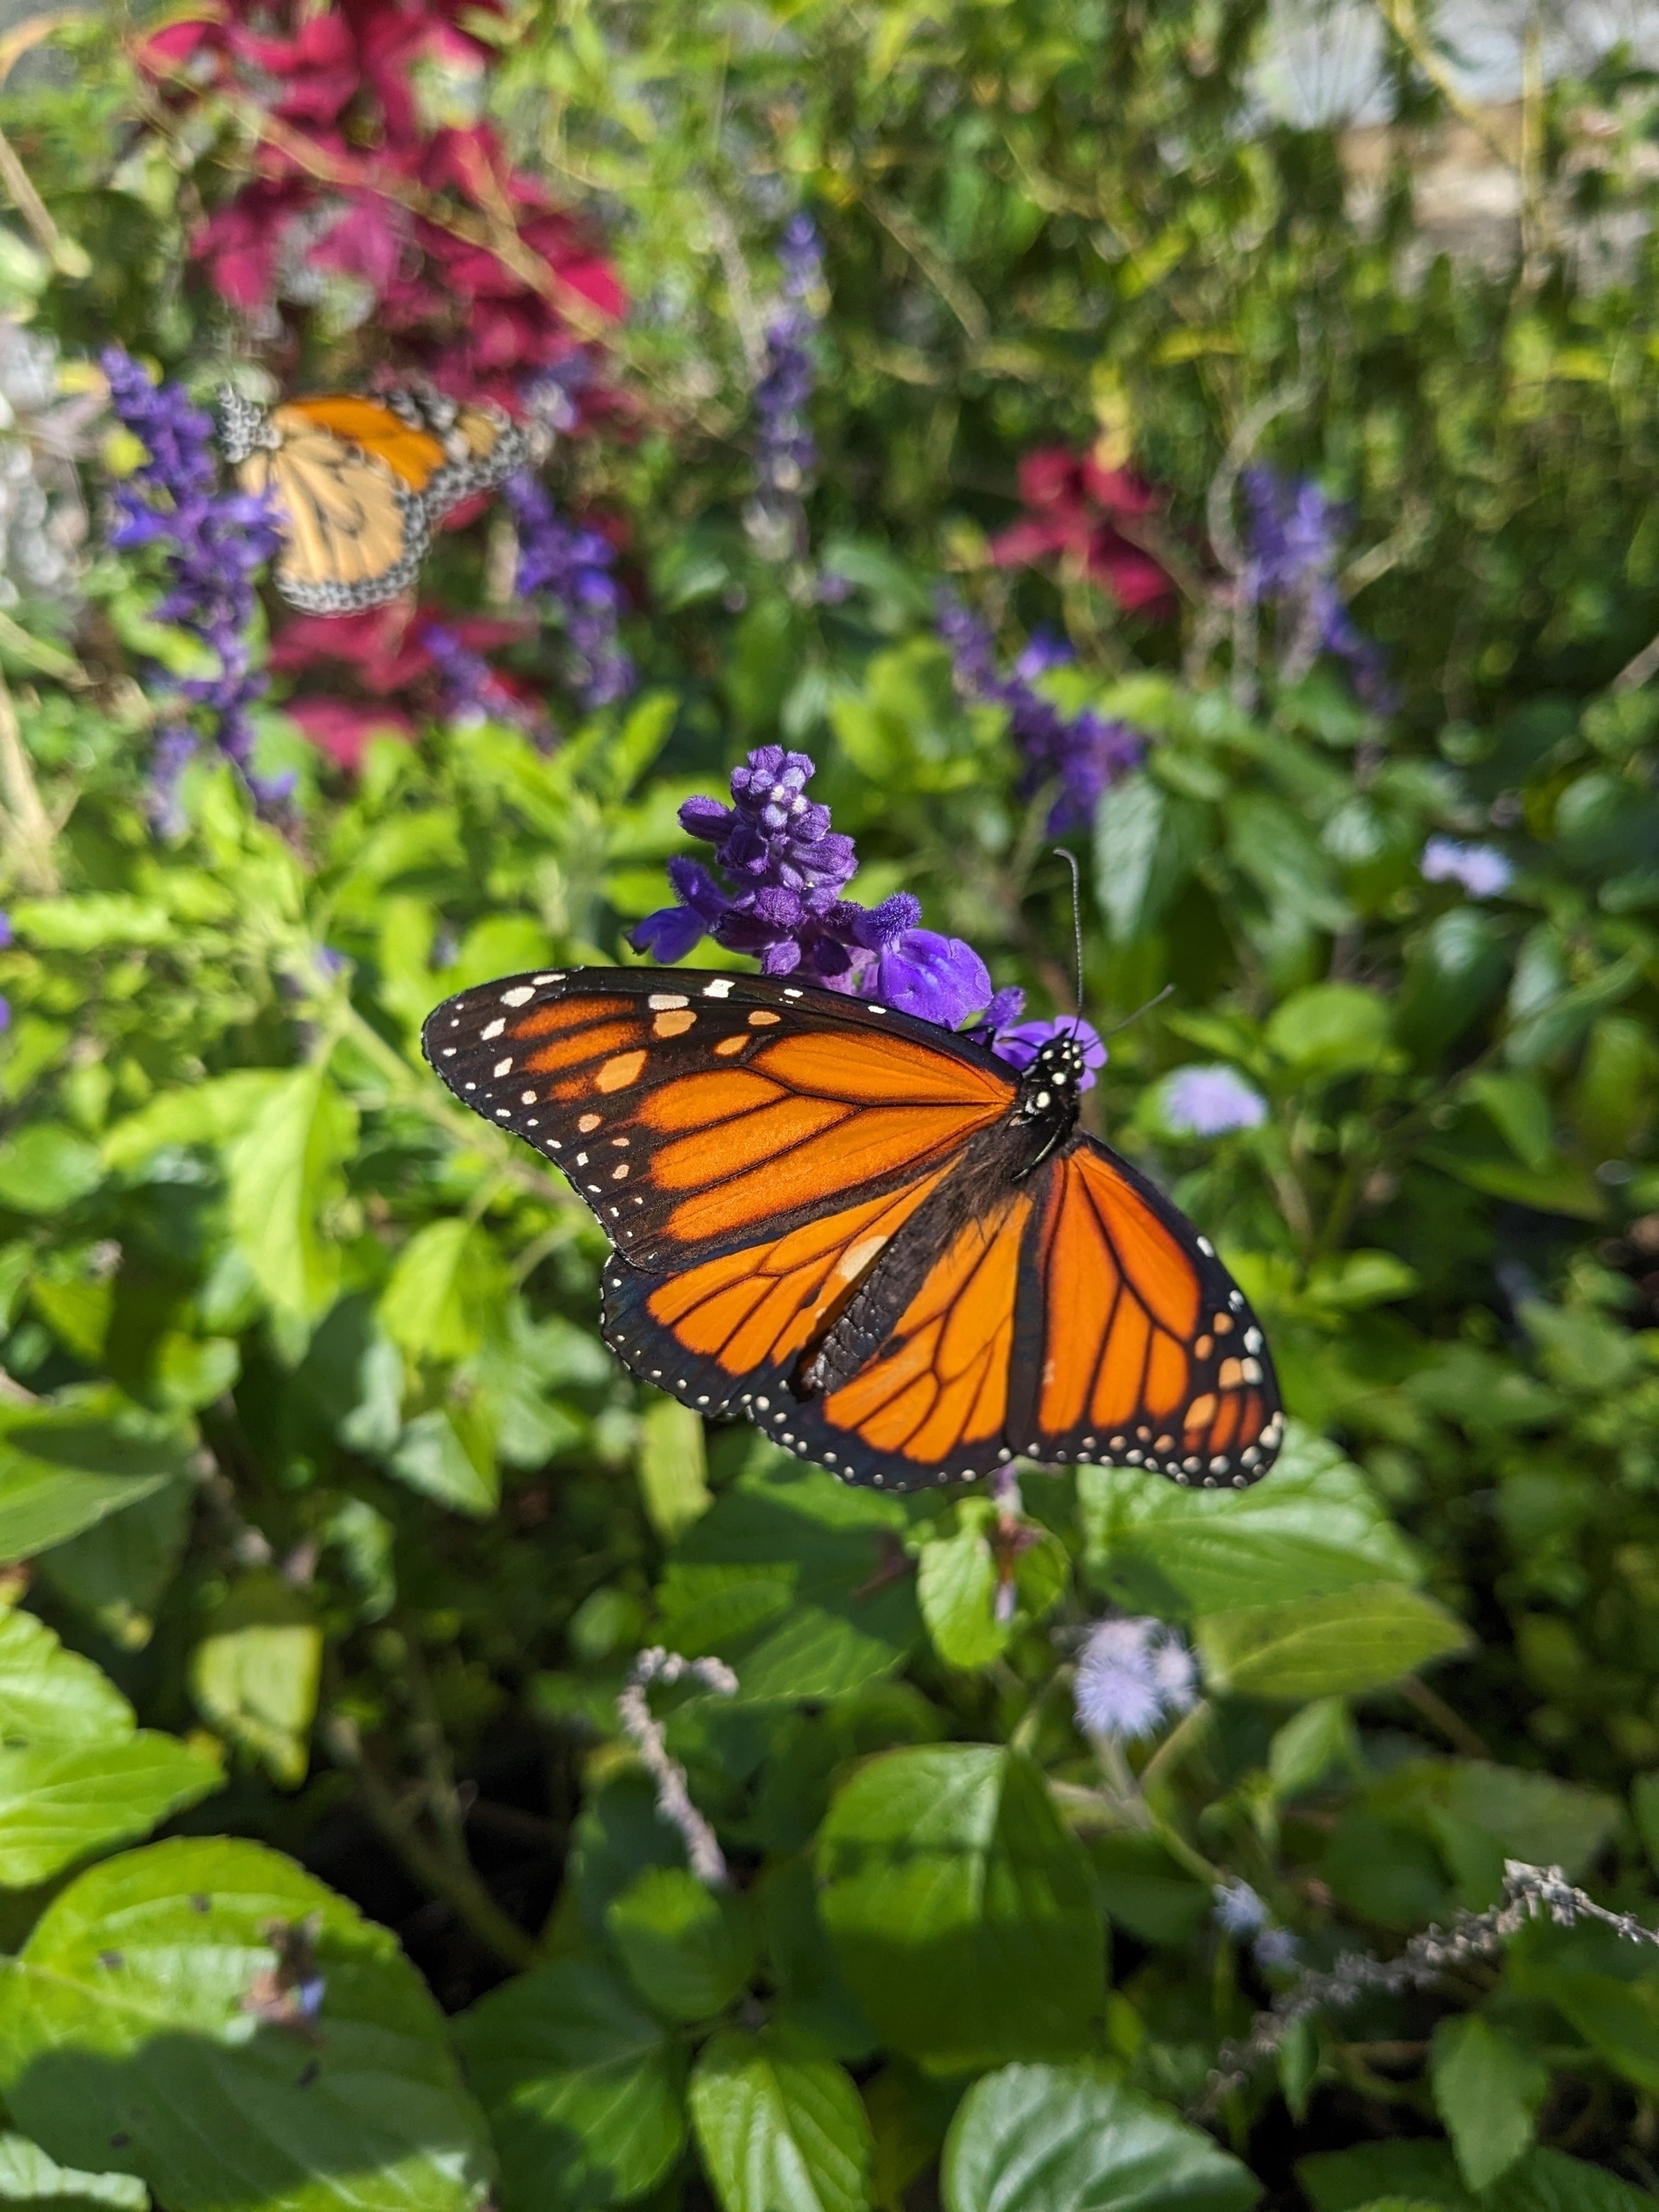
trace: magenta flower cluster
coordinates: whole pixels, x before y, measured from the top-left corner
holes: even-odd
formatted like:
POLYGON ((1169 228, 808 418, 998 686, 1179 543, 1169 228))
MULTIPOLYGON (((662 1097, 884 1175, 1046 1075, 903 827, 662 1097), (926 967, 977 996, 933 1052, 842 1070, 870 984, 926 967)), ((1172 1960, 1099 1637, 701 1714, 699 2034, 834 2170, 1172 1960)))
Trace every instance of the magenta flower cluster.
POLYGON ((279 548, 278 517, 265 498, 220 490, 213 423, 175 382, 157 383, 120 347, 110 347, 101 358, 113 413, 146 450, 144 462, 115 487, 110 544, 123 551, 154 545, 163 549, 169 588, 154 613, 157 621, 181 629, 206 644, 218 663, 216 673, 199 677, 164 678, 179 704, 158 732, 152 757, 152 809, 164 827, 176 825, 178 779, 206 734, 238 765, 260 798, 281 797, 288 785, 262 782, 252 772, 252 708, 265 689, 266 677, 252 668, 249 636, 255 608, 254 578, 279 548))
POLYGON ((1108 720, 1088 710, 1069 717, 1034 688, 1043 674, 1072 660, 1071 648, 1047 632, 1033 637, 1006 677, 999 672, 990 630, 950 593, 940 594, 936 626, 952 653, 957 690, 966 700, 1000 705, 1007 711, 1009 732, 1022 762, 1020 794, 1028 798, 1046 790, 1054 793, 1046 827, 1055 834, 1088 826, 1102 793, 1140 762, 1146 749, 1141 735, 1123 721, 1108 720))
MULTIPOLYGON (((678 817, 687 832, 712 846, 715 871, 680 855, 667 865, 677 902, 648 916, 631 934, 633 947, 667 963, 683 959, 706 934, 728 949, 758 958, 766 975, 794 975, 850 994, 867 996, 941 1027, 982 1037, 1013 1065, 1025 1066, 1061 1022, 1018 1023, 1024 994, 1016 986, 994 991, 984 961, 970 944, 921 927, 921 902, 904 891, 870 909, 843 896, 858 864, 852 838, 832 830, 829 808, 806 794, 816 767, 808 755, 764 746, 732 773, 730 805, 700 795, 685 802, 678 817)), ((1105 1048, 1089 1024, 1076 1024, 1087 1056, 1086 1088, 1106 1059, 1105 1048)))

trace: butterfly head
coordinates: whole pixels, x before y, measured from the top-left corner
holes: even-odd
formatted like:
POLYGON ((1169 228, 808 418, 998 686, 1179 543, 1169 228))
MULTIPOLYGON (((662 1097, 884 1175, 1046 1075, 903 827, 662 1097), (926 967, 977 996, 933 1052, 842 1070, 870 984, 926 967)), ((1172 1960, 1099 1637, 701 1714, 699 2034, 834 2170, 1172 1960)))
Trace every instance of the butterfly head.
POLYGON ((1022 1073, 1015 1115, 1018 1121, 1043 1124, 1048 1139, 1044 1154, 1068 1135, 1077 1118, 1081 1088, 1087 1070, 1084 1048, 1075 1032, 1066 1031, 1048 1038, 1022 1073))

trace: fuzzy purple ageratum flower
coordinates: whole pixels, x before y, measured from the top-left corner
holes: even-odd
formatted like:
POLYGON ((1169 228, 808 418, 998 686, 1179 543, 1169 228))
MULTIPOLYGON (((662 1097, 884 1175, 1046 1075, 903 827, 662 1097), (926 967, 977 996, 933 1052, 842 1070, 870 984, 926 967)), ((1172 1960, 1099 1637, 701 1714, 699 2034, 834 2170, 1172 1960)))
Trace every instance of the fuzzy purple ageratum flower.
POLYGON ((1196 1675, 1190 1653, 1177 1630, 1153 1618, 1130 1617, 1102 1621, 1092 1630, 1078 1660, 1073 1696, 1078 1724, 1087 1733, 1130 1742, 1148 1735, 1164 1721, 1191 1709, 1196 1695, 1196 1675))
POLYGON ((1455 882, 1473 899, 1499 897, 1512 882, 1515 870, 1506 855, 1495 846, 1462 842, 1437 833, 1427 841, 1420 860, 1420 873, 1429 882, 1455 882))
POLYGON ((1223 1065, 1184 1067, 1175 1071, 1164 1080, 1162 1102, 1163 1120, 1170 1130, 1177 1135, 1209 1137, 1257 1127, 1266 1119, 1266 1100, 1231 1069, 1223 1065))
POLYGON ((1073 659, 1070 646, 1048 633, 1038 632, 1020 653, 1006 678, 998 673, 990 630, 949 593, 941 593, 937 609, 938 632, 951 651, 958 692, 966 700, 1002 706, 1007 711, 1009 732, 1023 763, 1019 788, 1022 797, 1051 789, 1055 792, 1047 823, 1050 833, 1061 833, 1089 825, 1101 794, 1141 761, 1145 748, 1143 737, 1124 722, 1108 720, 1088 710, 1069 718, 1033 687, 1043 675, 1073 659))
POLYGON ((145 461, 114 487, 111 544, 120 551, 157 546, 164 552, 169 588, 154 612, 157 621, 182 629, 208 647, 219 665, 214 675, 180 680, 151 672, 172 689, 180 708, 159 728, 151 761, 153 812, 165 826, 176 821, 178 777, 205 734, 232 759, 262 799, 276 800, 291 783, 258 780, 252 774, 253 707, 266 688, 266 678, 251 667, 249 634, 255 609, 254 578, 281 547, 278 513, 267 497, 220 491, 212 421, 175 382, 155 383, 121 347, 112 347, 100 357, 114 415, 145 448, 145 461))
POLYGON ((1267 1908, 1252 1886, 1238 1877, 1215 1884, 1213 1889, 1213 1916, 1218 1926, 1225 1933, 1236 1938, 1254 1936, 1265 1926, 1268 1917, 1267 1908))

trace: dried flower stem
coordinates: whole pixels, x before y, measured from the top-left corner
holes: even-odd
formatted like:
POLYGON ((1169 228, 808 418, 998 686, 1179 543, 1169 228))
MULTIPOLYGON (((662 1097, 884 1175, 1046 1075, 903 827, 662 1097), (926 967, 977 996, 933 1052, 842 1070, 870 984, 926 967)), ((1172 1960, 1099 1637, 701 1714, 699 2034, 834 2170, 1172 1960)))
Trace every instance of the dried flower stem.
POLYGON ((1586 1918, 1609 1926, 1624 1940, 1659 1946, 1659 1935, 1631 1914, 1609 1911, 1569 1883, 1559 1866, 1544 1868, 1511 1859, 1505 1862, 1503 1897, 1498 1905, 1480 1914, 1461 1913, 1450 1933, 1434 1924, 1410 1938, 1398 1959, 1384 1961, 1364 1952, 1344 1953, 1330 1969, 1307 1969, 1254 2019, 1246 2037, 1224 2044, 1194 2112, 1200 2116, 1244 2084, 1254 2067, 1276 2055, 1290 2029, 1324 2008, 1347 2006, 1368 1992, 1397 1993, 1433 1986, 1448 1969, 1490 1959, 1528 1922, 1541 1916, 1566 1927, 1586 1918))
POLYGON ((737 1688, 737 1677, 729 1666, 713 1657, 688 1659, 658 1646, 639 1653, 628 1684, 616 1700, 623 1732, 639 1750, 641 1760, 656 1785, 657 1813, 681 1834, 694 1875, 712 1888, 728 1886, 728 1867, 713 1829, 691 1801, 685 1771, 667 1750, 664 1727, 649 1709, 648 1688, 657 1682, 671 1685, 689 1676, 717 1695, 731 1696, 737 1688))

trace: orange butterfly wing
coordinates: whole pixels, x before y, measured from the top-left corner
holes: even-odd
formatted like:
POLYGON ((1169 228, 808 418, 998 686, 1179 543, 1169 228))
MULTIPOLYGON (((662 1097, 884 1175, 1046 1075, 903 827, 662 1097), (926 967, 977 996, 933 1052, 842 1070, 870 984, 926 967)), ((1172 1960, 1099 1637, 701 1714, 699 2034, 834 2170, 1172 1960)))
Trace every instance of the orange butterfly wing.
POLYGON ((1259 1329, 1214 1253, 1153 1186, 1092 1140, 1078 1137, 1024 1181, 989 1188, 959 1179, 970 1148, 1011 1112, 1018 1085, 1000 1061, 932 1027, 834 994, 766 981, 660 970, 544 973, 464 993, 433 1014, 423 1040, 430 1062, 466 1104, 531 1141, 568 1174, 618 1246, 605 1273, 606 1338, 635 1371, 711 1417, 746 1413, 787 1447, 853 1480, 899 1488, 984 1474, 1018 1456, 1145 1465, 1188 1482, 1241 1484, 1265 1471, 1280 1441, 1277 1400, 1259 1329), (835 1371, 813 1373, 828 1344, 835 1371))

